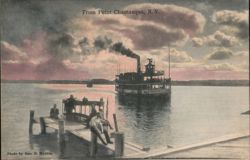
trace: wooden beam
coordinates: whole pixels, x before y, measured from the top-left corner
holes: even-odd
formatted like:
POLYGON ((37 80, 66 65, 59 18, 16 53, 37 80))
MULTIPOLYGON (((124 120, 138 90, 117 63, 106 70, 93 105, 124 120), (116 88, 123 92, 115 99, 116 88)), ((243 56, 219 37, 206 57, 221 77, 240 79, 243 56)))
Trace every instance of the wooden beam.
POLYGON ((91 132, 91 140, 89 148, 90 146, 90 157, 94 157, 96 155, 97 151, 97 135, 95 133, 91 132))
POLYGON ((32 134, 33 133, 33 129, 34 117, 34 110, 30 110, 30 114, 29 125, 29 134, 32 134))
POLYGON ((40 124, 41 130, 41 134, 46 134, 46 126, 45 122, 44 117, 40 117, 40 124))
POLYGON ((122 132, 115 132, 115 157, 122 157, 124 154, 124 133, 122 132))

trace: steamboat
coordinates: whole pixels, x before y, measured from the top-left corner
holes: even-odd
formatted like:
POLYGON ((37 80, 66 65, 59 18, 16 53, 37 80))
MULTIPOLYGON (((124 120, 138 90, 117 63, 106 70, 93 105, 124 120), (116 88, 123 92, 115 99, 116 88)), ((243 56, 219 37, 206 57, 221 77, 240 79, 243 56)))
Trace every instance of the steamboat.
MULTIPOLYGON (((171 85, 170 70, 170 66, 169 69, 169 76, 167 79, 163 70, 159 71, 155 70, 155 64, 151 58, 148 58, 148 62, 145 66, 145 72, 141 71, 140 61, 140 57, 138 55, 134 57, 132 57, 137 59, 137 72, 132 72, 120 73, 116 76, 115 85, 115 89, 118 94, 120 97, 127 96, 138 97, 136 96, 151 98, 149 99, 156 98, 160 98, 165 100, 170 98, 171 92, 171 85)), ((170 57, 169 60, 170 62, 170 57)))

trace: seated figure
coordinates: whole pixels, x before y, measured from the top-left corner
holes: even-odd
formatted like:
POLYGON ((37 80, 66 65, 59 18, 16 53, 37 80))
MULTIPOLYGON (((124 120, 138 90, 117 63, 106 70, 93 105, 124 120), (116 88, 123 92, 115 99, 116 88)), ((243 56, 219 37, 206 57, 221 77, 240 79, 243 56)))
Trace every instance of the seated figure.
POLYGON ((56 108, 56 104, 55 103, 52 109, 51 107, 50 114, 50 118, 58 119, 59 111, 57 107, 56 108))

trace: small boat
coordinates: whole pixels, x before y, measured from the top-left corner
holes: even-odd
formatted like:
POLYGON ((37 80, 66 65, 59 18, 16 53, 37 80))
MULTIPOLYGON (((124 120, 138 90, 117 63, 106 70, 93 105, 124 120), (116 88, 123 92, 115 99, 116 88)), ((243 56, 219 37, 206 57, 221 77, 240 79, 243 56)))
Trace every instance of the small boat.
POLYGON ((88 82, 86 86, 89 88, 93 87, 93 83, 92 82, 88 82))

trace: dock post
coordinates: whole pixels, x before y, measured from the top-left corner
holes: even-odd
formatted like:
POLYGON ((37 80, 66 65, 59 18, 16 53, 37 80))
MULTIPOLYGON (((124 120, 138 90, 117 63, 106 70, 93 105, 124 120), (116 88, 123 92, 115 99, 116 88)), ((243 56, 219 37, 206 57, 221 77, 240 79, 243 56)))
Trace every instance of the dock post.
POLYGON ((97 141, 97 135, 91 131, 91 136, 90 149, 89 147, 90 151, 90 157, 94 157, 96 155, 97 149, 97 144, 98 146, 97 141))
POLYGON ((116 116, 116 114, 113 114, 113 116, 115 127, 115 131, 118 132, 118 126, 116 116))
POLYGON ((41 134, 46 134, 46 126, 45 122, 44 117, 40 117, 40 124, 41 130, 41 134))
POLYGON ((120 157, 124 155, 124 133, 122 132, 115 132, 115 157, 120 157))
POLYGON ((32 134, 33 133, 33 129, 34 117, 34 110, 30 110, 30 114, 29 125, 29 134, 32 134))
POLYGON ((59 137, 59 142, 64 141, 64 131, 65 133, 64 128, 64 121, 63 120, 59 120, 58 123, 59 128, 58 126, 59 130, 59 133, 58 131, 59 137))
POLYGON ((64 120, 59 120, 58 123, 59 132, 58 130, 59 141, 60 155, 61 159, 64 155, 65 147, 66 142, 65 144, 65 135, 64 124, 65 126, 64 120))
POLYGON ((116 132, 114 133, 115 139, 115 157, 119 157, 123 156, 124 152, 124 134, 123 132, 119 132, 118 127, 117 119, 116 118, 116 114, 113 114, 113 117, 115 126, 115 130, 116 132))

